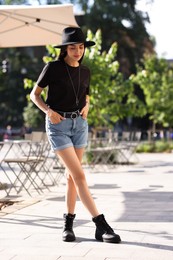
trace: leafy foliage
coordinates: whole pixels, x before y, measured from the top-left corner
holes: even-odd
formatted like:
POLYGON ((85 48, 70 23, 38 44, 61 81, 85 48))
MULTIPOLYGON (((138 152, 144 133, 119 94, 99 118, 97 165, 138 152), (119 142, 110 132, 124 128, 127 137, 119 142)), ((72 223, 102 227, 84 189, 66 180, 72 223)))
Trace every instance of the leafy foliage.
POLYGON ((27 106, 24 109, 23 115, 24 121, 26 126, 32 126, 32 128, 40 129, 44 128, 44 118, 42 113, 40 113, 40 110, 35 107, 32 102, 29 102, 27 106))
POLYGON ((173 74, 173 67, 169 65, 167 61, 163 58, 159 58, 155 55, 150 56, 146 55, 143 61, 144 67, 137 66, 137 75, 131 75, 130 80, 134 83, 138 83, 143 90, 147 107, 147 111, 150 115, 150 119, 152 120, 154 124, 160 124, 166 127, 173 127, 173 80, 172 82, 173 74))
POLYGON ((102 47, 102 37, 101 32, 99 29, 94 36, 90 30, 88 33, 88 39, 96 42, 96 46, 86 51, 84 62, 91 70, 92 75, 91 80, 91 106, 89 116, 89 123, 94 126, 112 125, 120 119, 130 116, 143 116, 145 113, 145 109, 144 105, 134 93, 134 85, 128 80, 124 80, 123 74, 119 70, 119 63, 115 58, 117 50, 117 44, 113 43, 108 51, 101 51, 102 47))
POLYGON ((0 120, 1 126, 5 127, 7 124, 11 124, 13 126, 22 126, 23 122, 23 118, 22 114, 23 110, 27 103, 26 96, 29 92, 28 89, 24 89, 23 84, 24 78, 30 75, 34 79, 40 70, 40 67, 44 65, 41 61, 39 65, 38 58, 34 57, 34 52, 29 48, 9 48, 5 49, 0 49, 0 60, 8 59, 9 62, 8 71, 7 73, 3 73, 0 67, 0 76, 1 80, 0 89, 0 111, 4 111, 0 115, 0 120))
POLYGON ((137 0, 111 0, 113 1, 98 0, 92 1, 92 3, 88 5, 88 0, 74 0, 73 3, 80 3, 86 15, 77 17, 78 24, 87 32, 87 28, 91 28, 94 33, 99 29, 102 31, 103 37, 103 42, 102 49, 107 51, 113 42, 117 42, 118 45, 117 58, 120 64, 120 69, 123 73, 123 75, 127 77, 136 70, 135 64, 139 63, 144 53, 153 53, 154 44, 146 30, 145 23, 149 23, 149 18, 147 13, 142 12, 135 9, 137 0))
POLYGON ((141 153, 155 153, 168 152, 172 152, 173 148, 173 142, 171 141, 157 141, 153 142, 146 142, 139 144, 136 150, 136 152, 141 153))

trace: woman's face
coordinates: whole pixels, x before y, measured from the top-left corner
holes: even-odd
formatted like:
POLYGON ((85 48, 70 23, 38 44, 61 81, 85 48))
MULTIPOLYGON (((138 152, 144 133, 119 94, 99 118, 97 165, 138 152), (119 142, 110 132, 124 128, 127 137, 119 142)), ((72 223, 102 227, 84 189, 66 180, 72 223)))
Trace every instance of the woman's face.
POLYGON ((67 54, 68 58, 72 61, 79 61, 82 57, 84 54, 84 44, 82 43, 78 43, 80 44, 76 44, 68 45, 67 48, 67 54))

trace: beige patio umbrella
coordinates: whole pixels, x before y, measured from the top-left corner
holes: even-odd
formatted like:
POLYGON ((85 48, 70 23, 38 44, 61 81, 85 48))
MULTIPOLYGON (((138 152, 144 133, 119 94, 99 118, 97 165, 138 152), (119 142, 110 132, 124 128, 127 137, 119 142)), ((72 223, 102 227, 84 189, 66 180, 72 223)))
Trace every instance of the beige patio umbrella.
POLYGON ((13 47, 36 46, 41 46, 51 44, 61 44, 61 34, 63 29, 68 26, 78 26, 75 19, 73 11, 73 4, 67 4, 65 5, 55 5, 33 6, 16 6, 0 5, 0 48, 13 47))

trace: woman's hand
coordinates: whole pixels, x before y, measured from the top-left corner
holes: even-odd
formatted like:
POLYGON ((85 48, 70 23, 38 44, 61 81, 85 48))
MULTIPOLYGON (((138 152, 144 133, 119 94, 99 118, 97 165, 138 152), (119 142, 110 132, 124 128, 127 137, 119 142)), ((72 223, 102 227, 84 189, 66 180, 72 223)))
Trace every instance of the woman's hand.
POLYGON ((88 115, 89 109, 89 102, 87 102, 85 106, 83 108, 80 113, 83 119, 86 120, 88 115))
POLYGON ((67 119, 65 118, 53 110, 49 108, 47 112, 47 116, 48 116, 52 124, 57 124, 61 122, 61 121, 67 119))

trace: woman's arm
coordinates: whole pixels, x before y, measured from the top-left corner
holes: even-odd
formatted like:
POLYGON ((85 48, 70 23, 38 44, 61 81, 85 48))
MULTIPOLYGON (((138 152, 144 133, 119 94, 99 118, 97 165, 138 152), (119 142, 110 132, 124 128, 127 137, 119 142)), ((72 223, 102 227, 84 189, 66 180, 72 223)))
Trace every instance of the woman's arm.
POLYGON ((41 97, 41 93, 43 90, 43 88, 42 88, 37 85, 36 84, 30 94, 30 98, 36 106, 46 114, 48 113, 49 109, 47 105, 45 103, 41 97))
POLYGON ((30 94, 30 97, 33 102, 36 106, 46 114, 50 119, 51 123, 56 124, 60 122, 65 119, 65 118, 60 115, 47 106, 41 97, 41 93, 43 90, 43 88, 42 88, 37 85, 36 84, 30 94))

